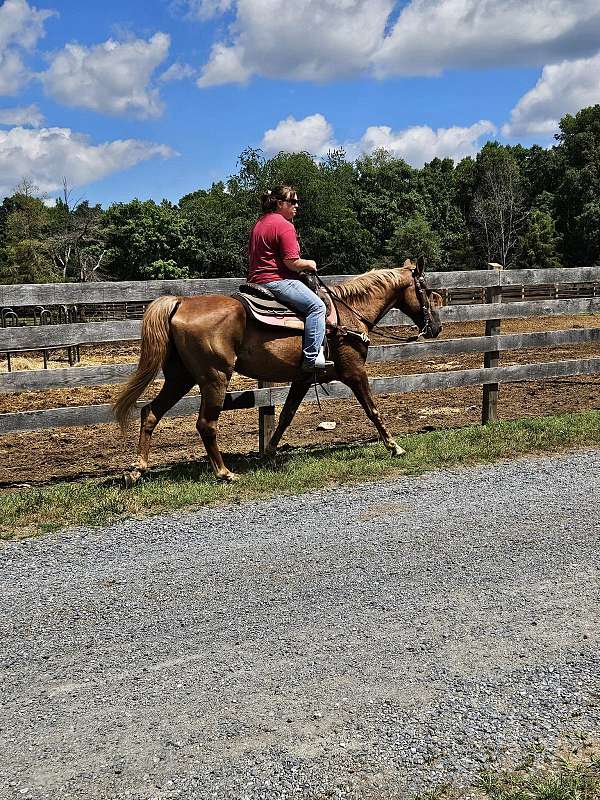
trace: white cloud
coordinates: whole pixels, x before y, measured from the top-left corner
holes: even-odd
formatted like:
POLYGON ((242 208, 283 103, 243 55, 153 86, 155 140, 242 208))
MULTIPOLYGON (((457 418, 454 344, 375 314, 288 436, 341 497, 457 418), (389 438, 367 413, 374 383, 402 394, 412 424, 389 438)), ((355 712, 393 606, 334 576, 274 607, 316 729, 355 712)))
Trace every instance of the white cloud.
POLYGON ((54 191, 62 186, 62 180, 65 176, 70 186, 80 186, 125 169, 155 156, 166 158, 176 154, 167 146, 133 139, 108 142, 96 145, 90 143, 86 136, 75 133, 67 128, 44 128, 37 130, 16 127, 8 131, 0 131, 0 195, 10 194, 25 174, 29 176, 42 192, 54 191))
POLYGON ((280 121, 274 129, 267 130, 263 137, 261 146, 267 153, 272 154, 282 151, 289 152, 299 152, 306 151, 316 156, 325 155, 329 150, 334 148, 335 144, 332 136, 333 132, 331 125, 322 114, 317 113, 306 117, 301 120, 296 120, 292 115, 280 121))
POLYGON ((568 61, 544 67, 542 74, 535 87, 523 96, 512 111, 510 122, 501 129, 505 136, 534 135, 543 135, 550 136, 558 131, 559 120, 565 113, 574 113, 586 106, 600 103, 600 53, 591 58, 568 61))
POLYGON ((587 57, 597 50, 600 33, 600 6, 597 0, 411 0, 405 4, 397 0, 297 0, 293 3, 277 0, 187 0, 186 5, 192 15, 202 19, 235 10, 235 19, 226 38, 216 42, 197 85, 203 87, 233 82, 245 82, 253 75, 276 78, 322 81, 362 73, 370 73, 382 78, 392 75, 436 75, 446 69, 548 64, 567 58, 587 57), (400 12, 396 19, 393 12, 400 6, 400 12))
POLYGON ((0 125, 30 126, 36 128, 40 127, 44 120, 44 116, 40 111, 36 104, 34 104, 24 107, 0 108, 0 125))
POLYGON ((414 126, 395 132, 388 126, 369 126, 359 140, 340 143, 334 137, 332 127, 323 115, 315 114, 298 121, 291 116, 279 122, 276 127, 265 132, 261 145, 265 151, 271 154, 279 151, 292 152, 306 151, 315 156, 322 156, 332 149, 343 147, 349 158, 353 159, 380 149, 385 149, 414 166, 419 167, 436 157, 443 158, 448 157, 458 160, 466 156, 476 154, 481 146, 480 142, 486 135, 495 133, 496 128, 490 121, 482 120, 468 127, 453 127, 434 130, 427 126, 414 126))
POLYGON ((232 82, 244 82, 254 73, 269 77, 320 81, 356 74, 364 69, 383 40, 386 22, 393 7, 393 0, 301 0, 291 3, 286 0, 237 0, 237 17, 231 28, 230 42, 218 42, 213 48, 208 62, 203 69, 198 85, 204 87, 232 82))
POLYGON ((191 66, 187 64, 182 64, 177 62, 172 65, 159 76, 159 81, 164 83, 182 80, 194 77, 196 74, 196 70, 191 66))
POLYGON ((6 0, 0 7, 0 95, 15 95, 31 78, 33 74, 25 65, 20 52, 33 50, 38 40, 44 35, 44 21, 56 13, 49 10, 39 10, 34 7, 29 6, 26 0, 6 0))
POLYGON ((75 43, 67 44, 64 49, 54 55, 49 69, 41 75, 46 92, 64 105, 90 108, 98 112, 119 115, 131 115, 140 118, 157 117, 163 112, 163 105, 157 89, 151 86, 152 73, 167 57, 171 39, 167 34, 158 32, 148 40, 138 39, 120 43, 110 39, 104 43, 88 48, 75 43))
POLYGON ((31 79, 32 74, 23 62, 18 52, 8 49, 4 53, 0 53, 0 95, 4 95, 11 96, 17 94, 20 89, 31 79))
POLYGON ((219 43, 213 46, 208 64, 202 69, 202 73, 196 83, 200 88, 231 83, 246 83, 252 74, 252 69, 244 64, 244 48, 237 45, 229 47, 219 43))
POLYGON ((402 11, 391 32, 373 59, 374 72, 381 77, 396 74, 411 75, 438 74, 445 69, 502 66, 520 64, 539 65, 571 55, 588 54, 596 49, 600 30, 600 7, 597 0, 413 0, 402 11))
POLYGON ((44 21, 57 13, 51 10, 40 10, 30 6, 25 0, 5 0, 0 7, 0 51, 4 51, 7 46, 11 45, 30 50, 34 48, 38 41, 44 34, 44 21))
POLYGON ((419 167, 437 157, 442 158, 448 157, 459 160, 467 156, 476 154, 480 147, 480 140, 487 135, 495 133, 496 129, 492 123, 486 120, 482 120, 468 127, 454 126, 435 130, 427 126, 414 126, 395 132, 388 126, 369 126, 358 143, 348 143, 345 148, 350 156, 354 152, 370 153, 377 149, 386 149, 395 156, 403 159, 413 166, 419 167))

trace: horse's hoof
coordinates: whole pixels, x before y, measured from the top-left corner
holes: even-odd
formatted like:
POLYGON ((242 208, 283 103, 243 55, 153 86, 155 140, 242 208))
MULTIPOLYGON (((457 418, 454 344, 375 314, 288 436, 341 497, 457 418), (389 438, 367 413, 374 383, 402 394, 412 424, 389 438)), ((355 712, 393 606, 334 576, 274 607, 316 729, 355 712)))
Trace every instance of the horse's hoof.
POLYGON ((227 471, 223 473, 218 475, 217 474, 217 478, 222 481, 230 483, 239 480, 239 476, 231 471, 227 471))
POLYGON ((123 481, 125 489, 130 489, 139 479, 139 475, 134 475, 136 474, 129 472, 123 473, 123 481))
POLYGON ((396 443, 394 441, 391 446, 390 451, 392 456, 397 457, 402 456, 406 454, 406 451, 396 443))

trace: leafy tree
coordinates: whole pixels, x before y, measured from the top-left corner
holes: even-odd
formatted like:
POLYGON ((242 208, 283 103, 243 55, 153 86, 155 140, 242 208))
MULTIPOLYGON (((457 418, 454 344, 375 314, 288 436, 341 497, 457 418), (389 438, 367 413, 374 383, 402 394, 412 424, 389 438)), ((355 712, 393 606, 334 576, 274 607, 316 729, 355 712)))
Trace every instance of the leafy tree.
POLYGON ((419 256, 424 256, 429 267, 434 269, 439 267, 442 258, 441 241, 440 236, 431 227, 423 215, 417 212, 404 222, 399 224, 389 241, 387 248, 390 255, 396 264, 402 264, 407 257, 415 261, 419 256))
POLYGON ((425 206, 425 218, 439 239, 440 254, 435 267, 444 270, 452 269, 456 264, 460 264, 462 268, 469 267, 473 259, 470 233, 467 222, 458 202, 460 187, 457 180, 458 173, 452 160, 436 158, 419 171, 419 183, 425 206))
POLYGON ((33 194, 34 188, 28 180, 18 187, 24 191, 17 191, 4 206, 5 213, 3 222, 4 250, 0 280, 5 283, 33 283, 52 282, 60 279, 60 274, 55 268, 47 240, 48 210, 41 199, 33 194))
POLYGON ((141 201, 136 199, 126 203, 113 204, 105 213, 103 220, 104 232, 107 248, 107 264, 113 276, 121 280, 149 279, 174 268, 170 265, 171 260, 180 269, 186 269, 189 275, 198 275, 199 252, 187 218, 181 214, 176 206, 165 200, 158 204, 153 201, 141 201))
POLYGON ((560 262, 557 251, 559 240, 552 217, 547 211, 532 209, 526 216, 524 227, 518 245, 518 264, 520 268, 540 268, 547 269, 560 267, 560 262))
POLYGON ((48 209, 48 226, 49 236, 47 242, 57 268, 61 272, 62 280, 72 279, 82 282, 105 279, 106 275, 102 268, 107 249, 104 229, 102 223, 103 214, 100 205, 90 207, 87 201, 83 201, 71 208, 68 203, 68 196, 65 190, 65 199, 58 198, 55 207, 48 209))
POLYGON ((563 252, 566 263, 575 266, 589 266, 598 260, 600 244, 597 237, 597 203, 600 196, 600 105, 595 105, 581 110, 574 116, 567 114, 560 120, 560 132, 556 137, 559 144, 554 148, 555 156, 560 165, 560 178, 555 194, 557 228, 563 239, 563 252))
POLYGON ((373 259, 379 259, 387 253, 387 244, 399 225, 417 212, 425 215, 425 205, 418 186, 417 171, 401 159, 394 158, 390 153, 384 150, 378 150, 372 154, 358 159, 355 164, 356 178, 355 199, 354 203, 358 220, 362 228, 370 232, 373 239, 373 259))
POLYGON ((179 202, 179 208, 193 238, 196 251, 195 273, 206 277, 235 276, 243 276, 246 270, 246 251, 250 228, 253 223, 254 213, 249 213, 248 206, 250 200, 245 191, 238 191, 235 195, 227 191, 223 183, 214 183, 210 190, 199 190, 183 197, 179 202))
POLYGON ((471 209, 471 216, 475 237, 476 249, 482 258, 488 262, 497 262, 508 268, 514 264, 519 234, 522 227, 525 214, 520 172, 516 159, 509 149, 496 143, 487 143, 477 157, 478 182, 471 209))

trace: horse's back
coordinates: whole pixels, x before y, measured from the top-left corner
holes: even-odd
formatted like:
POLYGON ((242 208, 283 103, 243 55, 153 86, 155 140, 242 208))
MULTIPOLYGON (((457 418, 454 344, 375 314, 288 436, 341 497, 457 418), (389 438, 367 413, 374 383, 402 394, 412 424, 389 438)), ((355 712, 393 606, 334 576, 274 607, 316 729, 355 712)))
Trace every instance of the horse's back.
POLYGON ((239 347, 244 335, 247 313, 240 302, 224 295, 198 295, 181 298, 178 307, 171 320, 171 332, 178 351, 184 360, 187 351, 193 351, 195 356, 204 354, 208 357, 213 355, 230 357, 239 347))
POLYGON ((241 303, 233 298, 223 295, 195 295, 181 298, 176 312, 171 320, 173 329, 185 329, 189 331, 196 329, 204 331, 212 329, 216 326, 223 325, 232 330, 245 325, 246 313, 241 303))

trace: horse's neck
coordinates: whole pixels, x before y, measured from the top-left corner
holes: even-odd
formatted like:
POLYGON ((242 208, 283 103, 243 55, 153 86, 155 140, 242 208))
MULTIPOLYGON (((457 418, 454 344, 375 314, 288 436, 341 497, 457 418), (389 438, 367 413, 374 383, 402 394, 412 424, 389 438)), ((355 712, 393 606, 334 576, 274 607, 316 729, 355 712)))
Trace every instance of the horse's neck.
POLYGON ((396 301, 399 293, 399 286, 391 281, 389 285, 385 288, 380 286, 374 287, 371 291, 366 290, 351 302, 352 307, 363 316, 375 324, 378 323, 396 301))

